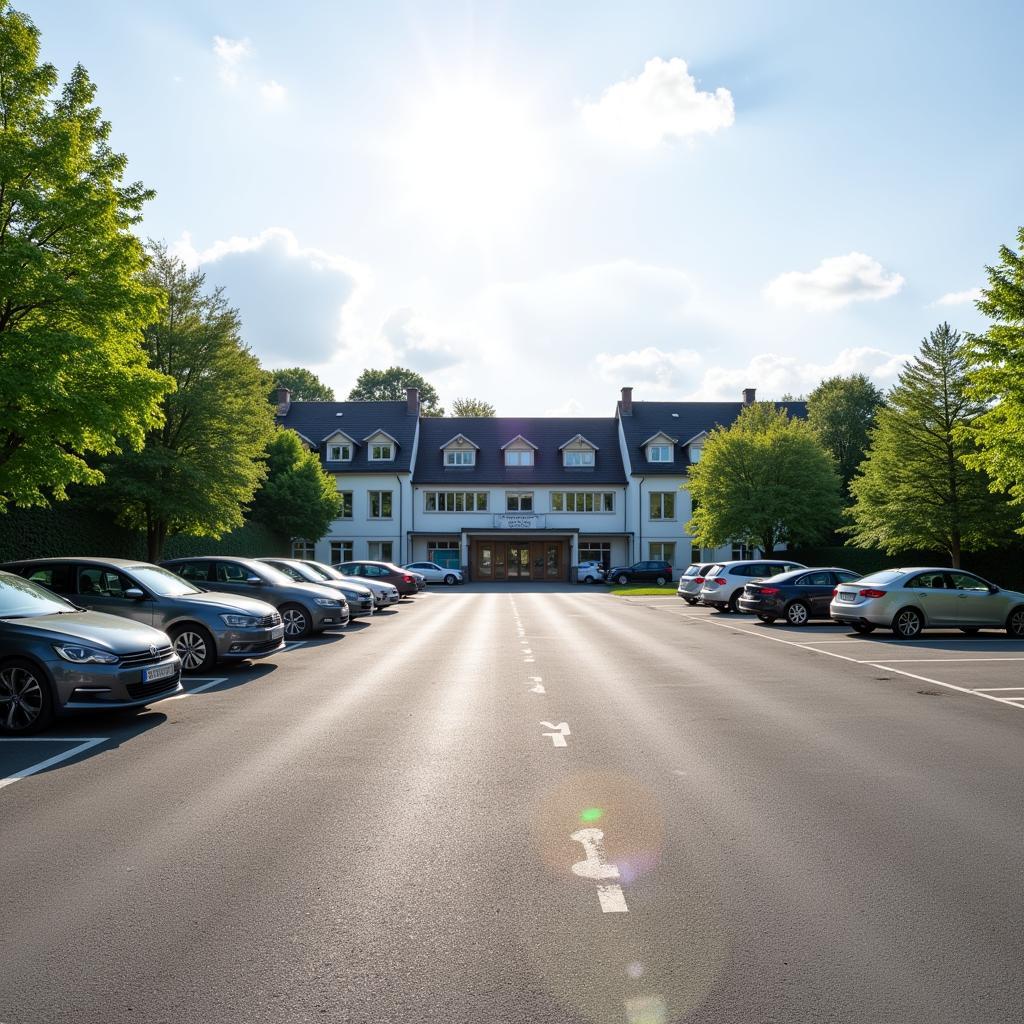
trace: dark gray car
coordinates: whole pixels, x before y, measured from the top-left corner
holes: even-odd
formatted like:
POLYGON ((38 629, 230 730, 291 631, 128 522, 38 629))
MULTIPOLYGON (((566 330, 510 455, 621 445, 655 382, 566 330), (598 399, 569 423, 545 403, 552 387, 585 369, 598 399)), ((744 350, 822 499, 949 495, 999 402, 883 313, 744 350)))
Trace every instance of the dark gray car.
POLYGON ((350 618, 372 615, 376 607, 373 593, 369 588, 351 580, 339 580, 327 579, 302 560, 294 559, 265 557, 258 560, 274 567, 297 582, 306 582, 329 587, 338 591, 344 595, 348 603, 350 618))
POLYGON ((121 559, 84 557, 25 560, 0 567, 40 584, 77 605, 93 610, 123 616, 158 628, 169 635, 186 672, 209 672, 220 661, 260 658, 284 649, 284 630, 280 614, 274 606, 254 597, 209 593, 168 570, 148 563, 121 559))
POLYGON ((67 710, 135 708, 181 691, 181 663, 166 634, 142 623, 78 608, 44 588, 17 575, 0 571, 0 734, 27 735, 47 727, 55 715, 67 710))
POLYGON ((347 625, 349 618, 348 603, 342 594, 325 586, 295 582, 279 570, 259 560, 229 556, 206 556, 195 558, 182 558, 165 561, 160 564, 198 587, 220 592, 257 598, 275 606, 282 617, 285 637, 294 640, 329 628, 347 625))

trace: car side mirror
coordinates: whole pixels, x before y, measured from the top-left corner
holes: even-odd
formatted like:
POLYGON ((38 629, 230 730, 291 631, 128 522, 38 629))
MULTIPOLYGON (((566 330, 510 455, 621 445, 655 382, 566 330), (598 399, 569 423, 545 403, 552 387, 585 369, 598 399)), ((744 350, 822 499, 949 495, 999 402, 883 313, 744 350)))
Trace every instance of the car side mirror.
POLYGON ((123 593, 123 597, 134 600, 141 600, 145 598, 144 592, 140 589, 136 587, 126 589, 123 593))
POLYGON ((259 585, 263 582, 261 578, 257 576, 253 575, 246 578, 245 582, 250 585, 259 585))

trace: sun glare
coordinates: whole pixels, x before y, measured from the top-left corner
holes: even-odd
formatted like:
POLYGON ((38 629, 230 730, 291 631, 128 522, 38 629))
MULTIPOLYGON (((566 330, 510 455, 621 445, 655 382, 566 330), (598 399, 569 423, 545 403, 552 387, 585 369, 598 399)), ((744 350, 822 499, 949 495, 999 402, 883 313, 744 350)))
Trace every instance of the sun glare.
POLYGON ((526 105, 469 82, 461 88, 435 94, 415 105, 399 156, 407 200, 416 212, 436 221, 448 234, 489 236, 519 225, 541 188, 543 177, 543 150, 540 134, 526 105))

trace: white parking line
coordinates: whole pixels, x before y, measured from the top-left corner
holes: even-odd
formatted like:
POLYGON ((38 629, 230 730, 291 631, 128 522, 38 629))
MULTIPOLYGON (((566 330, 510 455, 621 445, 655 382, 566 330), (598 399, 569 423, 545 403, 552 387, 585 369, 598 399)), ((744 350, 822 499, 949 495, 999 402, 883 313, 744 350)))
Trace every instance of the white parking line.
POLYGON ((4 743, 19 742, 75 743, 74 747, 0 779, 0 789, 61 762, 69 759, 97 745, 107 741, 109 737, 73 738, 44 736, 40 737, 10 737, 0 741, 0 750, 4 743))
MULTIPOLYGON (((175 700, 179 700, 207 690, 219 684, 227 681, 228 677, 218 677, 210 679, 198 686, 189 689, 182 693, 171 696, 163 699, 166 701, 175 700)), ((204 677, 195 677, 199 679, 204 677)), ((164 701, 159 701, 158 704, 164 701)))
POLYGON ((1003 687, 981 688, 983 687, 976 688, 978 692, 988 692, 1011 691, 1024 691, 1024 686, 1017 687, 1003 687))
POLYGON ((886 664, 903 663, 935 663, 972 664, 984 662, 1017 662, 1024 661, 1024 657, 1015 657, 969 658, 962 657, 958 658, 910 658, 878 659, 878 662, 861 661, 862 664, 869 664, 882 663, 886 664))

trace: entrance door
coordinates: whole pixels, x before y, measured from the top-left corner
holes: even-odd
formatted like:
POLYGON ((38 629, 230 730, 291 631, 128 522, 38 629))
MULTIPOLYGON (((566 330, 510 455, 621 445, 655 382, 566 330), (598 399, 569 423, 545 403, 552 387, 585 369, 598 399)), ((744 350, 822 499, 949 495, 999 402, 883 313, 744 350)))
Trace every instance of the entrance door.
POLYGON ((530 575, 530 548, 528 544, 512 543, 508 545, 507 578, 512 579, 528 579, 530 575))

